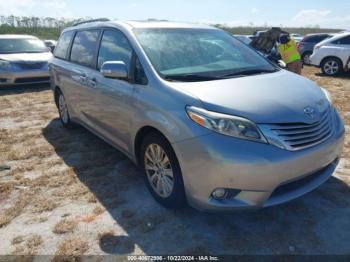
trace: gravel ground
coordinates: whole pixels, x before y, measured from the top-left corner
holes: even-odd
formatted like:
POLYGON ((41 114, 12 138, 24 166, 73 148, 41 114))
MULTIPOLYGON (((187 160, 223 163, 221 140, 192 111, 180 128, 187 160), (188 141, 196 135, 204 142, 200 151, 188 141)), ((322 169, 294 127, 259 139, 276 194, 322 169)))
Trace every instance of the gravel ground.
POLYGON ((0 255, 17 254, 73 255, 110 254, 122 255, 129 254, 210 254, 214 255, 235 254, 350 254, 350 80, 350 75, 333 78, 321 76, 318 69, 304 68, 305 75, 330 91, 334 98, 334 103, 339 110, 346 124, 347 135, 344 150, 340 164, 334 176, 318 189, 301 198, 286 204, 262 210, 249 212, 237 212, 230 214, 207 214, 188 208, 178 211, 167 210, 158 205, 148 193, 138 170, 125 156, 81 127, 68 130, 61 127, 50 89, 40 87, 0 89, 0 165, 7 165, 12 169, 0 171, 0 255))

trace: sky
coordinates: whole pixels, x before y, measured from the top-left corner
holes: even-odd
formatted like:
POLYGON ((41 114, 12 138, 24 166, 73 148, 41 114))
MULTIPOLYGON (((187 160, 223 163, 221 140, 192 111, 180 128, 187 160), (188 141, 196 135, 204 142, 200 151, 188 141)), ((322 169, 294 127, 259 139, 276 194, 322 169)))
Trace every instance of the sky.
POLYGON ((0 15, 34 16, 38 16, 42 17, 46 16, 72 18, 91 17, 95 18, 104 17, 121 20, 141 20, 150 18, 163 19, 175 21, 180 21, 215 24, 219 23, 231 26, 262 25, 275 26, 292 26, 299 27, 314 26, 318 25, 324 28, 333 28, 346 29, 350 30, 350 0, 290 0, 288 1, 278 0, 174 0, 170 1, 166 0, 0 0, 0 15))

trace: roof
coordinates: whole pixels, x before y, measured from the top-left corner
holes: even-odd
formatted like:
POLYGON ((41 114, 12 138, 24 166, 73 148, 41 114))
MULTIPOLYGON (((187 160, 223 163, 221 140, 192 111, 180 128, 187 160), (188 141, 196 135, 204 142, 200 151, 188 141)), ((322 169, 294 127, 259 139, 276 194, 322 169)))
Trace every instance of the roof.
POLYGON ((213 27, 206 25, 199 24, 193 23, 173 22, 161 20, 147 20, 143 21, 96 21, 83 23, 76 26, 73 26, 66 29, 67 30, 69 30, 81 28, 85 28, 103 26, 109 26, 118 25, 127 27, 132 28, 188 28, 209 29, 213 29, 213 27))
POLYGON ((1 35, 0 33, 0 39, 24 39, 22 38, 29 39, 38 39, 37 37, 29 35, 25 35, 11 34, 7 34, 1 35))
POLYGON ((311 36, 326 35, 334 35, 338 33, 335 32, 331 33, 327 32, 323 32, 319 33, 311 33, 304 36, 311 36))
POLYGON ((341 32, 343 33, 335 34, 330 38, 326 40, 336 40, 343 37, 350 35, 350 32, 341 32))
POLYGON ((212 29, 213 27, 206 25, 194 23, 177 22, 165 21, 155 21, 151 20, 149 21, 127 21, 123 22, 134 28, 191 28, 208 29, 212 29))

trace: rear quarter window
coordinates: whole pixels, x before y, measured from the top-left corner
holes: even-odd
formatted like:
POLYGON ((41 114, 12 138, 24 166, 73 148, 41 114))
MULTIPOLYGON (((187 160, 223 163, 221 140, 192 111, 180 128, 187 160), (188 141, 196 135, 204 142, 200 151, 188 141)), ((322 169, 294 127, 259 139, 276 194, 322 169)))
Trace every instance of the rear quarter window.
POLYGON ((54 51, 54 56, 61 59, 65 59, 67 54, 68 49, 72 38, 74 34, 74 31, 67 31, 69 32, 64 32, 61 36, 56 47, 54 51))
POLYGON ((350 45, 350 36, 345 36, 345 37, 338 39, 332 42, 333 44, 340 45, 350 45))

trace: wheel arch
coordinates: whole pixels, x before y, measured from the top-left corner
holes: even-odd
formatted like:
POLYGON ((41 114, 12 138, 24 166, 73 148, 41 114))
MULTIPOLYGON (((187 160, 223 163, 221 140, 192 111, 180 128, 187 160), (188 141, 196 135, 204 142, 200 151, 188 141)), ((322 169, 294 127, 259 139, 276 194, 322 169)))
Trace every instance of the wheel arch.
POLYGON ((151 133, 155 133, 161 136, 169 142, 169 144, 171 144, 168 138, 158 129, 152 126, 148 125, 146 126, 144 126, 137 131, 134 141, 134 147, 133 145, 135 160, 137 164, 139 164, 140 158, 140 151, 143 139, 149 134, 151 133))
POLYGON ((342 59, 334 55, 329 55, 331 56, 327 56, 322 59, 320 64, 322 68, 324 62, 328 59, 333 58, 334 58, 340 61, 341 63, 341 67, 344 68, 344 67, 342 59))

